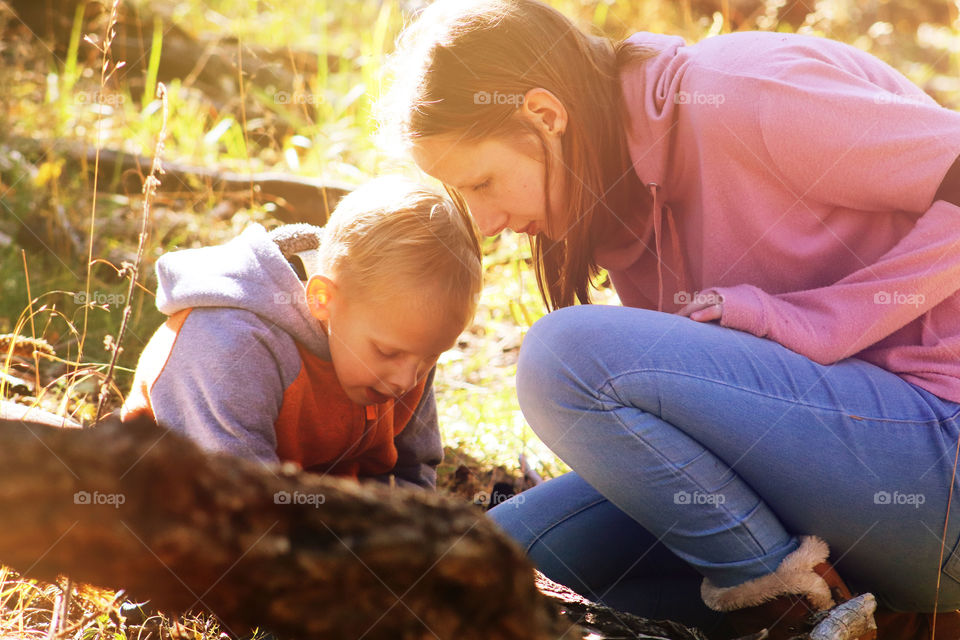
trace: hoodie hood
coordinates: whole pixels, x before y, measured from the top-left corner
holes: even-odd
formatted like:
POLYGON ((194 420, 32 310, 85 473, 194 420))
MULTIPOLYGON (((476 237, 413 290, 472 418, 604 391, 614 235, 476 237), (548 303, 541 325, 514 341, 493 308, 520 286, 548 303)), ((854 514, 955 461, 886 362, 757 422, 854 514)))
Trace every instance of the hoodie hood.
POLYGON ((271 235, 258 223, 246 228, 240 235, 223 245, 170 252, 161 256, 156 265, 158 283, 156 301, 158 309, 168 316, 188 308, 207 307, 229 307, 247 310, 280 327, 311 352, 329 361, 329 349, 325 331, 321 323, 313 317, 306 303, 305 289, 297 274, 271 235))
POLYGON ((630 154, 636 172, 646 185, 652 183, 663 185, 669 181, 668 168, 675 160, 671 155, 676 152, 674 130, 677 125, 678 106, 684 103, 686 96, 679 86, 689 61, 686 44, 681 37, 642 32, 633 35, 626 41, 636 46, 657 53, 636 63, 642 67, 638 72, 625 72, 621 74, 621 87, 628 111, 629 121, 628 137, 630 154))
POLYGON ((682 290, 686 289, 687 275, 680 249, 680 241, 673 212, 664 201, 671 196, 662 190, 670 181, 669 168, 676 163, 673 131, 677 125, 677 105, 684 103, 684 95, 679 86, 687 60, 685 41, 680 37, 641 32, 630 37, 627 42, 656 53, 636 63, 641 69, 631 69, 621 74, 621 85, 628 115, 628 147, 634 169, 650 195, 651 206, 647 215, 631 216, 636 221, 625 243, 598 247, 594 258, 600 266, 612 272, 627 270, 649 251, 656 255, 658 283, 657 310, 663 311, 663 272, 666 268, 676 276, 682 290), (665 265, 662 244, 665 231, 669 234, 673 261, 665 265))

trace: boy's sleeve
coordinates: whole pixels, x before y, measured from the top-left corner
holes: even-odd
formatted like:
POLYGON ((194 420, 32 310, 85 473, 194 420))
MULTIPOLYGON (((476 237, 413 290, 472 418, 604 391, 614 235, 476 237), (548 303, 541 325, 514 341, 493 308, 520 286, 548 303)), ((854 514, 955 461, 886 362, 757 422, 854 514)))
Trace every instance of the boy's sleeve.
MULTIPOLYGON (((812 215, 803 205, 803 200, 863 211, 900 211, 914 220, 914 227, 887 253, 829 286, 773 295, 749 284, 711 289, 724 298, 722 325, 771 339, 824 365, 856 354, 919 318, 960 289, 960 207, 933 199, 946 172, 960 154, 960 114, 939 106, 916 87, 891 75, 888 83, 901 85, 901 90, 886 89, 858 75, 816 59, 798 61, 779 78, 750 79, 743 89, 756 97, 760 131, 771 180, 780 181, 798 197, 793 215, 812 215), (894 294, 906 296, 906 305, 890 299, 894 294)), ((722 125, 736 128, 735 122, 722 125)))
POLYGON ((158 422, 198 443, 203 448, 212 452, 224 452, 244 458, 269 463, 277 463, 275 426, 285 387, 280 362, 283 343, 278 341, 277 329, 271 330, 255 314, 237 309, 201 309, 191 311, 182 325, 162 370, 150 389, 150 401, 158 422))
POLYGON ((443 459, 443 450, 438 421, 433 385, 436 367, 429 372, 424 388, 424 392, 408 423, 394 441, 398 454, 397 465, 387 474, 376 478, 381 481, 388 481, 390 475, 395 476, 398 485, 408 487, 416 486, 428 489, 436 489, 437 467, 443 459))

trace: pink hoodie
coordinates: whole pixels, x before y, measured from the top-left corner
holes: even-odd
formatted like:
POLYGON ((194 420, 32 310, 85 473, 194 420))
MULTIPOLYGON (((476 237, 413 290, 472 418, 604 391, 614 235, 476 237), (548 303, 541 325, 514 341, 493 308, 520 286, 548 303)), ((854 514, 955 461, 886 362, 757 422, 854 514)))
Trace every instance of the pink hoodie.
POLYGON ((597 263, 608 269, 623 304, 675 312, 702 291, 723 296, 722 325, 768 338, 825 365, 852 356, 871 362, 945 399, 960 403, 960 207, 933 199, 943 177, 960 152, 960 114, 941 107, 901 74, 869 54, 833 40, 794 35, 753 32, 717 36, 688 47, 677 37, 638 32, 630 40, 660 52, 625 71, 622 81, 631 116, 630 151, 636 172, 655 196, 654 214, 629 221, 630 242, 597 250, 597 263))

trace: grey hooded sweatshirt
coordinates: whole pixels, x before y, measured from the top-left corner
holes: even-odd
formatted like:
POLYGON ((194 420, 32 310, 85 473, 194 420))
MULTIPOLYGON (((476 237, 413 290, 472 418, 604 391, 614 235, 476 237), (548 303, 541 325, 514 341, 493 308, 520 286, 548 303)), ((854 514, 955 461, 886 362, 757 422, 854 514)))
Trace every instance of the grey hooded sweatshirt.
POLYGON ((263 227, 254 223, 225 245, 169 252, 157 260, 157 307, 170 318, 151 338, 138 363, 134 387, 123 408, 124 419, 146 412, 165 426, 188 437, 206 449, 270 463, 291 460, 314 472, 387 480, 393 474, 399 484, 434 488, 442 451, 432 384, 435 370, 431 371, 423 385, 402 397, 366 407, 348 402, 332 368, 326 333, 305 304, 304 286, 288 259, 263 227))

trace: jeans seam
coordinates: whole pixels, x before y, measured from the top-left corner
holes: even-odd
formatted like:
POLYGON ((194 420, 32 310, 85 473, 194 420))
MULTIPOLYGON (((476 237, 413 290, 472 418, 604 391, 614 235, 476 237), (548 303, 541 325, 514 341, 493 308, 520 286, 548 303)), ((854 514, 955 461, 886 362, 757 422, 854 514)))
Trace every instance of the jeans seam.
POLYGON ((542 528, 540 532, 532 539, 525 549, 525 553, 529 554, 534 545, 542 539, 549 532, 571 518, 580 514, 585 511, 598 505, 604 502, 610 501, 601 495, 593 501, 581 507, 574 511, 564 513, 563 517, 542 528))
MULTIPOLYGON (((712 493, 688 472, 683 468, 677 468, 675 464, 656 447, 650 443, 640 435, 629 428, 615 411, 610 411, 611 414, 625 431, 643 444, 648 449, 653 452, 676 473, 683 476, 692 484, 700 490, 708 493, 712 493)), ((719 507, 745 531, 756 546, 759 551, 759 555, 765 555, 770 552, 765 547, 756 537, 753 532, 737 515, 728 510, 726 506, 719 507)), ((734 478, 738 478, 743 482, 749 486, 746 481, 739 477, 735 470, 734 470, 727 465, 727 467, 734 478)), ((762 498, 754 492, 760 504, 765 504, 762 498)), ((707 448, 701 444, 705 452, 710 452, 707 448)), ((730 485, 728 481, 724 486, 730 485)))
MULTIPOLYGON (((779 401, 804 408, 849 415, 849 412, 833 407, 824 407, 813 403, 794 400, 727 383, 726 381, 692 374, 688 372, 653 368, 642 368, 619 373, 606 379, 599 387, 598 392, 612 398, 622 406, 629 406, 614 390, 614 383, 624 377, 637 374, 648 373, 670 374, 683 377, 712 383, 769 400, 779 401), (609 392, 604 392, 604 388, 610 388, 609 392)), ((879 422, 924 425, 936 425, 960 415, 960 409, 953 417, 946 419, 911 420, 864 416, 856 416, 867 420, 879 422)), ((658 415, 662 415, 662 406, 658 406, 658 415)), ((661 405, 660 398, 658 393, 658 405, 661 405)))

